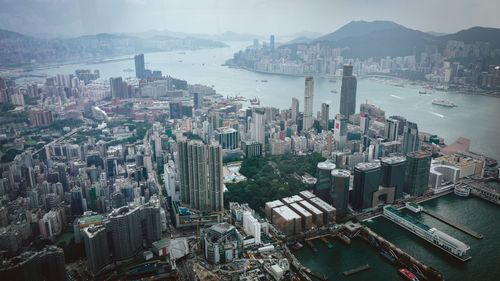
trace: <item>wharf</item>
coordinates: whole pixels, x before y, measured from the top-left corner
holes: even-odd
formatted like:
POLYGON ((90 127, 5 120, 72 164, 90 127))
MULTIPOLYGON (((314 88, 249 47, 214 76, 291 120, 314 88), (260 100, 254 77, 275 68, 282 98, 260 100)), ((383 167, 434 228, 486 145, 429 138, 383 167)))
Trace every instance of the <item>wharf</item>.
POLYGON ((461 225, 446 218, 433 211, 426 209, 424 209, 421 211, 437 219, 438 220, 443 222, 467 234, 479 240, 485 238, 480 234, 472 230, 465 226, 461 225))
POLYGON ((345 276, 349 276, 363 271, 371 269, 370 265, 369 264, 365 264, 365 265, 349 270, 343 272, 343 273, 345 276))

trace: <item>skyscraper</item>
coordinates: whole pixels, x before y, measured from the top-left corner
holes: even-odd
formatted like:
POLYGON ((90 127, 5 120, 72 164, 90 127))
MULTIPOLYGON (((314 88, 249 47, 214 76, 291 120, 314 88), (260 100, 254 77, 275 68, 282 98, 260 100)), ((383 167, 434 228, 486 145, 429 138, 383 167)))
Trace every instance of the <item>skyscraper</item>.
POLYGON ((327 203, 331 204, 330 191, 332 186, 331 181, 331 173, 333 169, 335 169, 336 165, 334 163, 328 161, 317 163, 317 175, 318 173, 317 181, 314 188, 314 194, 320 198, 327 203))
POLYGON ((221 127, 216 130, 215 131, 215 135, 216 139, 222 147, 224 149, 234 149, 239 148, 240 144, 239 136, 239 132, 236 130, 232 128, 228 127, 221 127))
POLYGON ((304 109, 303 130, 308 130, 312 127, 313 123, 313 105, 314 85, 314 81, 313 77, 310 76, 305 78, 305 82, 304 103, 304 109))
POLYGON ((419 144, 418 127, 416 123, 411 122, 407 122, 406 126, 404 127, 403 136, 402 152, 406 155, 406 154, 411 152, 418 151, 420 147, 419 144))
POLYGON ((178 143, 178 160, 180 180, 181 202, 203 212, 223 211, 222 156, 222 149, 220 146, 206 145, 198 141, 182 141, 178 143))
POLYGON ((347 140, 347 120, 344 115, 338 114, 337 114, 335 119, 334 128, 334 136, 337 150, 342 150, 346 144, 347 140))
POLYGON ((145 78, 145 65, 144 54, 139 54, 134 57, 135 63, 135 69, 136 77, 139 78, 145 78))
POLYGON ((264 109, 259 108, 255 108, 252 113, 251 132, 251 139, 258 142, 262 144, 263 148, 265 144, 265 113, 264 109))
POLYGON ((343 217, 347 214, 348 210, 349 194, 350 176, 350 172, 347 170, 335 169, 331 171, 331 181, 332 185, 330 195, 332 207, 333 205, 336 209, 336 214, 337 220, 343 217))
POLYGON ((297 119, 299 114, 299 101, 296 97, 292 98, 291 115, 291 119, 296 123, 297 123, 297 119))
POLYGON ((395 187, 395 199, 401 198, 403 194, 405 173, 406 172, 407 162, 406 158, 403 156, 396 156, 392 157, 385 157, 381 158, 381 164, 383 175, 382 185, 385 187, 395 187))
POLYGON ((388 118, 385 122, 384 134, 384 138, 391 141, 397 140, 398 133, 399 129, 399 121, 394 119, 388 118))
POLYGON ((377 191, 382 182, 382 172, 379 163, 360 163, 355 166, 354 173, 353 192, 352 205, 353 209, 357 210, 361 210, 373 207, 372 205, 373 199, 373 193, 377 191))
POLYGON ((102 225, 98 226, 93 226, 83 229, 83 238, 85 246, 85 252, 87 259, 88 266, 89 270, 93 276, 97 275, 104 267, 110 263, 110 255, 108 243, 108 239, 106 230, 105 226, 102 225))
POLYGON ((122 80, 122 77, 118 77, 116 78, 110 78, 110 84, 111 94, 113 98, 127 98, 128 96, 128 87, 127 83, 122 80))
POLYGON ((404 191, 409 194, 413 196, 420 196, 427 191, 428 187, 430 168, 431 162, 431 157, 430 153, 422 151, 415 151, 407 154, 407 166, 405 174, 405 183, 404 191))
POLYGON ((324 131, 328 130, 329 112, 329 104, 325 103, 322 103, 321 112, 321 125, 324 131))
POLYGON ((270 47, 271 51, 274 51, 275 47, 275 37, 274 35, 270 35, 270 47))
POLYGON ((340 105, 340 113, 345 116, 346 116, 349 121, 349 117, 355 113, 356 101, 356 94, 357 82, 356 77, 352 75, 353 69, 353 65, 343 65, 343 73, 341 90, 340 105))

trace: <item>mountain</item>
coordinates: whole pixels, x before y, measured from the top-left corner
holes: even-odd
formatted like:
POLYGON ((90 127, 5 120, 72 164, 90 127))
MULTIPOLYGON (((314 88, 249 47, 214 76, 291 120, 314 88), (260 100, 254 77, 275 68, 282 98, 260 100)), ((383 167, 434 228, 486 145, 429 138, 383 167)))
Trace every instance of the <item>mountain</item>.
POLYGON ((410 29, 390 21, 375 21, 371 22, 361 21, 353 21, 334 32, 321 37, 313 41, 315 43, 327 44, 333 47, 344 48, 343 55, 349 57, 364 59, 372 57, 399 56, 406 56, 421 52, 427 47, 436 44, 437 40, 435 36, 416 30, 410 29))
POLYGON ((285 44, 281 47, 293 47, 300 44, 318 43, 336 48, 342 48, 342 55, 347 57, 365 59, 373 57, 398 56, 405 56, 417 54, 427 50, 431 51, 436 49, 443 50, 449 40, 453 40, 462 41, 466 43, 483 42, 487 42, 495 49, 500 49, 500 29, 496 28, 478 27, 474 27, 451 34, 443 34, 428 32, 427 33, 412 29, 390 21, 352 21, 333 32, 320 37, 312 41, 308 41, 307 38, 297 38, 285 44))
POLYGON ((354 37, 364 36, 369 34, 373 32, 396 29, 405 27, 390 21, 375 21, 371 22, 363 21, 353 21, 343 26, 334 32, 325 35, 316 39, 315 42, 330 42, 339 41, 347 38, 354 37))
POLYGON ((477 27, 473 27, 468 29, 462 30, 452 34, 448 34, 443 36, 439 36, 439 40, 442 42, 446 42, 452 40, 462 41, 466 43, 481 42, 488 42, 495 48, 500 49, 500 28, 477 27))
POLYGON ((303 31, 301 32, 295 33, 290 35, 284 36, 282 37, 289 38, 298 38, 303 37, 312 39, 316 39, 324 35, 322 34, 317 32, 309 31, 303 31))
POLYGON ((143 34, 105 33, 69 38, 37 38, 6 30, 0 29, 0 65, 5 66, 12 66, 36 63, 53 63, 73 61, 89 61, 116 56, 131 55, 141 52, 156 51, 163 51, 226 47, 224 43, 204 38, 199 38, 191 36, 175 37, 171 36, 164 32, 147 32, 143 34))
POLYGON ((293 39, 285 43, 285 45, 294 44, 306 44, 311 43, 314 39, 315 38, 304 37, 306 36, 302 36, 293 39))
POLYGON ((442 36, 450 34, 448 33, 436 32, 432 31, 429 31, 425 33, 435 36, 442 36))

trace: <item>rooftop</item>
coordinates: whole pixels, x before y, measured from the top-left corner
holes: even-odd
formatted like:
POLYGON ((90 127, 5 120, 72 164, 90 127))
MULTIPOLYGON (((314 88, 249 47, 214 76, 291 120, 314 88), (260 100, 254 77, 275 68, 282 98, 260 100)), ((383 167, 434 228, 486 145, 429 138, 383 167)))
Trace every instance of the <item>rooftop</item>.
POLYGON ((323 161, 325 162, 320 162, 317 164, 317 168, 319 169, 326 170, 331 170, 335 169, 336 165, 333 163, 329 161, 323 161))
POLYGON ((382 163, 391 164, 399 163, 407 161, 405 156, 392 156, 390 157, 382 157, 381 160, 382 163))
POLYGON ((273 209, 273 211, 277 213, 286 220, 300 219, 301 217, 291 209, 287 206, 280 206, 273 209))
POLYGON ((341 169, 335 169, 331 171, 331 175, 335 177, 349 177, 350 175, 350 171, 341 169))
POLYGON ((366 171, 372 170, 380 168, 381 165, 379 163, 371 162, 362 162, 364 163, 359 163, 354 167, 359 170, 366 171))

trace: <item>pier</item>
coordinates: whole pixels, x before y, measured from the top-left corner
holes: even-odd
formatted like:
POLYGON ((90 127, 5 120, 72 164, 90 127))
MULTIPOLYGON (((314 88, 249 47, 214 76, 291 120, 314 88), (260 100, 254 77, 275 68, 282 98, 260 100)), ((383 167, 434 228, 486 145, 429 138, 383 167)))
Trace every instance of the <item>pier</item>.
POLYGON ((345 276, 349 276, 363 271, 369 270, 371 268, 370 265, 366 264, 365 265, 349 270, 343 272, 343 273, 345 276))
POLYGON ((433 211, 424 208, 422 211, 423 212, 434 218, 447 224, 471 236, 479 240, 483 239, 483 235, 480 234, 472 230, 465 226, 461 225, 446 218, 433 211))
POLYGON ((346 225, 346 229, 347 233, 351 239, 355 237, 360 237, 378 250, 386 252, 389 255, 395 259, 393 263, 400 267, 407 268, 419 276, 419 280, 438 281, 444 280, 442 274, 434 268, 424 264, 424 263, 416 259, 379 235, 371 230, 369 227, 361 225, 358 223, 347 222, 346 225))

